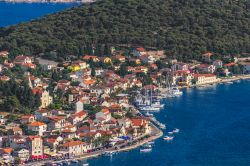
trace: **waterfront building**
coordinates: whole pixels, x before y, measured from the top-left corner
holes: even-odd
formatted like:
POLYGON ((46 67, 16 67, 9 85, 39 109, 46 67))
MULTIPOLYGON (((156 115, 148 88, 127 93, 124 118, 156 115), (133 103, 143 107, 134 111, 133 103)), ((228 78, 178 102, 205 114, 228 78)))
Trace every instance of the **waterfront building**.
POLYGON ((87 150, 86 145, 87 144, 81 141, 70 141, 68 142, 67 142, 61 145, 60 147, 60 151, 67 152, 65 153, 69 156, 78 156, 84 154, 84 152, 88 151, 87 150))
POLYGON ((210 83, 214 83, 219 81, 219 79, 217 79, 217 76, 213 74, 193 74, 194 80, 195 78, 196 85, 206 84, 210 83))
POLYGON ((28 136, 26 140, 27 146, 31 157, 32 156, 42 156, 43 154, 43 141, 41 137, 39 136, 28 136))

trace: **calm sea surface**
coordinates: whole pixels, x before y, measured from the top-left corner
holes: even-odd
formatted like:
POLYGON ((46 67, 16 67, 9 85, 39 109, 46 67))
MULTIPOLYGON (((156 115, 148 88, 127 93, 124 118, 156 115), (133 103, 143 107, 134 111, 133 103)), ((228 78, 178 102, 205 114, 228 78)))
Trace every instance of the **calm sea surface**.
POLYGON ((38 18, 47 14, 48 14, 60 11, 64 9, 79 5, 78 3, 52 3, 10 3, 0 2, 0 27, 11 25, 27 21, 38 18))
POLYGON ((250 165, 250 93, 250 81, 242 81, 238 83, 213 86, 205 88, 199 88, 184 90, 183 96, 165 101, 166 109, 161 111, 160 113, 155 113, 155 115, 159 120, 167 125, 168 129, 164 132, 166 133, 174 128, 179 128, 180 132, 175 138, 172 143, 168 143, 161 138, 155 141, 155 145, 151 153, 140 153, 139 148, 128 152, 123 152, 111 157, 105 156, 93 159, 87 160, 90 166, 177 166, 246 166, 250 165))

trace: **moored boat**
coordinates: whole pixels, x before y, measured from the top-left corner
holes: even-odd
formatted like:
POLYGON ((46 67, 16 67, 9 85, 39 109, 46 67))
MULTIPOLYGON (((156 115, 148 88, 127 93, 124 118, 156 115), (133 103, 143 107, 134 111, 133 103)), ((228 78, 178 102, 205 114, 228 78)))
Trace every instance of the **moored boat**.
POLYGON ((143 148, 145 149, 140 149, 140 152, 151 152, 152 150, 152 148, 143 148))
POLYGON ((176 129, 178 128, 175 129, 171 132, 175 133, 179 133, 180 131, 180 129, 176 129))
POLYGON ((169 141, 173 140, 175 138, 172 136, 166 136, 162 139, 169 141))

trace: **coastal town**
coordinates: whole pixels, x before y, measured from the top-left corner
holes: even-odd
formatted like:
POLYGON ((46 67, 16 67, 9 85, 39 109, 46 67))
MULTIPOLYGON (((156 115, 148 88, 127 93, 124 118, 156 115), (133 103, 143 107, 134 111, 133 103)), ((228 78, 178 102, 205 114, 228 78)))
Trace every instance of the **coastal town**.
MULTIPOLYGON (((161 137, 166 126, 153 117, 151 113, 165 108, 160 99, 181 95, 181 88, 189 88, 197 86, 205 86, 224 82, 229 83, 233 80, 249 78, 250 68, 250 58, 246 55, 235 55, 221 58, 217 53, 206 52, 195 59, 182 61, 168 55, 165 51, 148 48, 138 47, 125 48, 121 47, 110 47, 110 55, 97 56, 93 55, 83 55, 66 60, 58 62, 31 55, 12 54, 8 51, 0 51, 0 160, 0 164, 52 165, 66 162, 76 162, 85 158, 102 155, 110 155, 118 151, 130 150, 161 137)), ((57 52, 50 52, 51 56, 57 52)))

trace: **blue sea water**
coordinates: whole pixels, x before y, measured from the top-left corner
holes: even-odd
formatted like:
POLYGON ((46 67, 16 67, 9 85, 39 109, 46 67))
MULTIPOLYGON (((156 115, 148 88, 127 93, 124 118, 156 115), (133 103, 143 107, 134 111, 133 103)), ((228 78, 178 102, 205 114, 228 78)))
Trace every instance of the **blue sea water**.
POLYGON ((238 83, 212 86, 205 88, 197 88, 184 90, 183 96, 176 98, 165 100, 166 108, 159 113, 154 113, 158 120, 168 125, 165 134, 174 128, 179 128, 180 132, 175 138, 172 143, 168 143, 161 138, 155 141, 155 144, 151 153, 140 153, 139 148, 133 150, 128 152, 122 152, 112 157, 105 156, 87 160, 90 166, 245 166, 250 165, 250 102, 249 98, 250 94, 250 81, 244 81, 238 83))
POLYGON ((54 13, 60 11, 64 9, 73 7, 79 5, 79 3, 12 3, 0 2, 0 27, 12 25, 23 22, 29 21, 34 19, 39 18, 47 14, 54 13))

